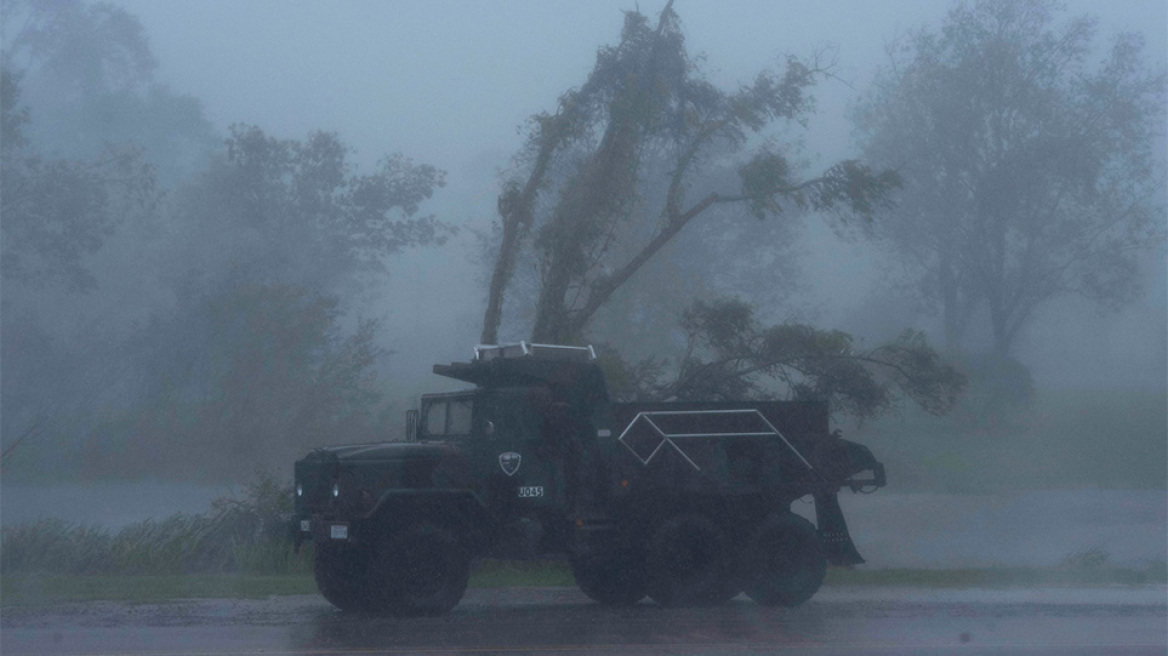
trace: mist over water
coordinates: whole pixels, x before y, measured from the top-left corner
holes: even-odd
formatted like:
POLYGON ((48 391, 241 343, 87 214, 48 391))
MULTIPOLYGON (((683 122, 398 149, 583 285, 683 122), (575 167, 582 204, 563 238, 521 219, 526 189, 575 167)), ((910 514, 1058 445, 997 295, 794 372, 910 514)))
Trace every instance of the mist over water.
POLYGON ((1165 561, 1168 556, 1166 511, 1168 503, 1162 491, 1051 490, 977 495, 902 494, 892 493, 863 497, 842 493, 840 499, 858 548, 872 568, 1024 567, 1053 567, 1073 561, 1074 557, 1094 551, 1105 554, 1109 565, 1138 568, 1165 561))
POLYGON ((45 520, 60 520, 75 526, 95 526, 117 531, 130 524, 149 520, 160 521, 179 513, 191 515, 211 512, 211 501, 223 497, 235 496, 238 491, 228 486, 210 486, 169 482, 133 482, 99 481, 81 484, 35 485, 5 484, 2 490, 4 501, 0 522, 6 526, 30 523, 45 520))

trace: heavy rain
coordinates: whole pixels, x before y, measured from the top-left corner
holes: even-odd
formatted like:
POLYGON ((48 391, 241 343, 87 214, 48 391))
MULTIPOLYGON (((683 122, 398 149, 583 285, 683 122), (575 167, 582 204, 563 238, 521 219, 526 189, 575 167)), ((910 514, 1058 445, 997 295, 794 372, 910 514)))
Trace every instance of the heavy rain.
MULTIPOLYGON (((603 372, 607 405, 577 408, 571 395, 532 402, 534 435, 578 424, 605 448, 541 479, 521 480, 543 457, 491 446, 490 470, 541 509, 513 523, 536 548, 468 550, 471 590, 454 611, 451 644, 473 649, 496 604, 511 604, 507 622, 577 623, 595 600, 571 541, 542 524, 559 502, 573 518, 599 512, 589 493, 620 457, 651 472, 652 459, 624 441, 637 413, 755 408, 774 435, 803 430, 782 408, 821 407, 828 435, 867 447, 884 468, 886 486, 832 485, 861 563, 828 553, 823 590, 797 609, 821 644, 881 645, 899 631, 923 654, 941 630, 965 643, 990 629, 914 615, 907 625, 848 634, 853 606, 887 614, 925 598, 941 610, 1002 603, 1032 618, 994 633, 1007 646, 1035 641, 1061 654, 1043 608, 1064 603, 1109 617, 1138 607, 1128 637, 1078 638, 1085 654, 1121 647, 1163 653, 1168 534, 1168 11, 1164 1, 1018 0, 533 2, 6 0, 0 10, 0 582, 0 644, 39 654, 55 624, 79 631, 72 604, 131 604, 197 596, 215 600, 271 595, 275 616, 347 636, 215 642, 216 605, 193 607, 207 649, 395 649, 393 642, 364 642, 366 620, 394 634, 396 620, 337 612, 315 590, 312 545, 294 550, 300 519, 320 518, 294 499, 293 464, 323 446, 406 441, 460 431, 432 426, 433 394, 499 385, 467 369, 432 367, 494 356, 478 344, 591 345, 585 370, 603 372)), ((719 618, 776 650, 802 637, 758 629, 750 584, 726 589, 733 602, 703 611, 651 581, 637 606, 719 618)), ((820 487, 799 488, 785 476, 780 515, 834 536, 820 487)), ((632 515, 655 527, 628 552, 650 559, 662 534, 704 527, 673 491, 674 510, 632 515)), ((117 631, 50 648, 66 653, 166 648, 166 631, 156 642, 120 643, 117 631)), ((660 641, 614 629, 570 639, 665 650, 660 641)), ((654 423, 666 443, 703 477, 722 451, 705 460, 654 423)), ((719 526, 718 544, 759 541, 754 519, 719 526)), ((477 414, 468 435, 497 440, 509 424, 477 414)), ((728 628, 708 645, 728 653, 744 646, 728 628)), ((487 488, 464 483, 494 518, 487 488)), ((421 651, 429 642, 407 631, 401 644, 421 651)))

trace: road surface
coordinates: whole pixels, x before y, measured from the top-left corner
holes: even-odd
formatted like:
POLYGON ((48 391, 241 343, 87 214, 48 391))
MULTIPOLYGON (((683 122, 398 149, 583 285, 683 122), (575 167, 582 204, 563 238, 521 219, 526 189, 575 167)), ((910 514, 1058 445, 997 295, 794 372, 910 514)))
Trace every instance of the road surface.
POLYGON ((5 656, 127 654, 142 655, 345 654, 750 654, 783 653, 828 656, 838 654, 1168 654, 1168 591, 1163 585, 1134 588, 975 590, 930 590, 898 588, 825 588, 811 601, 796 609, 761 608, 743 597, 717 608, 663 609, 648 601, 623 610, 594 605, 572 588, 472 590, 449 617, 404 620, 339 613, 317 596, 274 597, 266 600, 196 600, 144 605, 101 602, 44 608, 12 608, 0 615, 0 650, 5 656))

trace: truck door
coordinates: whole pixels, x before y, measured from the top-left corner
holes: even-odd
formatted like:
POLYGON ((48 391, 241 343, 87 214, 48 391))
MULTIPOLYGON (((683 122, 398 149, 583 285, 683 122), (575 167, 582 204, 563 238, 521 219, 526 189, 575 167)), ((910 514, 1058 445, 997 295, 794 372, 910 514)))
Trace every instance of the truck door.
POLYGON ((488 449, 495 452, 490 488, 492 506, 514 516, 527 516, 541 510, 562 509, 565 503, 565 482, 562 473, 563 445, 557 430, 556 416, 548 389, 540 387, 497 389, 483 416, 488 449))

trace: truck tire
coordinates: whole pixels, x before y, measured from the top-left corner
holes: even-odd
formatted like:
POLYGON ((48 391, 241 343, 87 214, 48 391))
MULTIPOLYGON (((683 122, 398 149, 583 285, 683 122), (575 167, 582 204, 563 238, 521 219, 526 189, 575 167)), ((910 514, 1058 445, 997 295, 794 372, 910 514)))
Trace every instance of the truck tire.
POLYGON ((695 514, 682 514, 669 519, 658 527, 650 540, 647 552, 647 561, 649 580, 648 595, 661 605, 670 607, 714 604, 727 600, 726 580, 733 575, 732 561, 727 539, 723 530, 709 518, 695 514))
POLYGON ((468 583, 470 561, 468 553, 452 530, 430 523, 418 523, 392 533, 379 545, 376 556, 370 567, 370 578, 376 590, 373 596, 376 610, 396 616, 408 617, 446 614, 458 604, 465 592, 468 583))
POLYGON ((744 554, 743 567, 746 594, 759 605, 794 607, 810 599, 821 588, 826 572, 826 560, 816 530, 809 521, 791 512, 770 516, 758 527, 744 554))
POLYGON ((571 557, 570 563, 577 585, 588 597, 601 604, 611 606, 630 606, 640 601, 647 593, 648 578, 645 570, 644 559, 631 548, 619 548, 608 553, 579 557, 571 557))
POLYGON ((366 552, 347 545, 332 545, 316 543, 314 550, 313 572, 318 588, 327 601, 343 611, 352 612, 362 612, 370 609, 370 595, 367 587, 369 558, 366 552))

